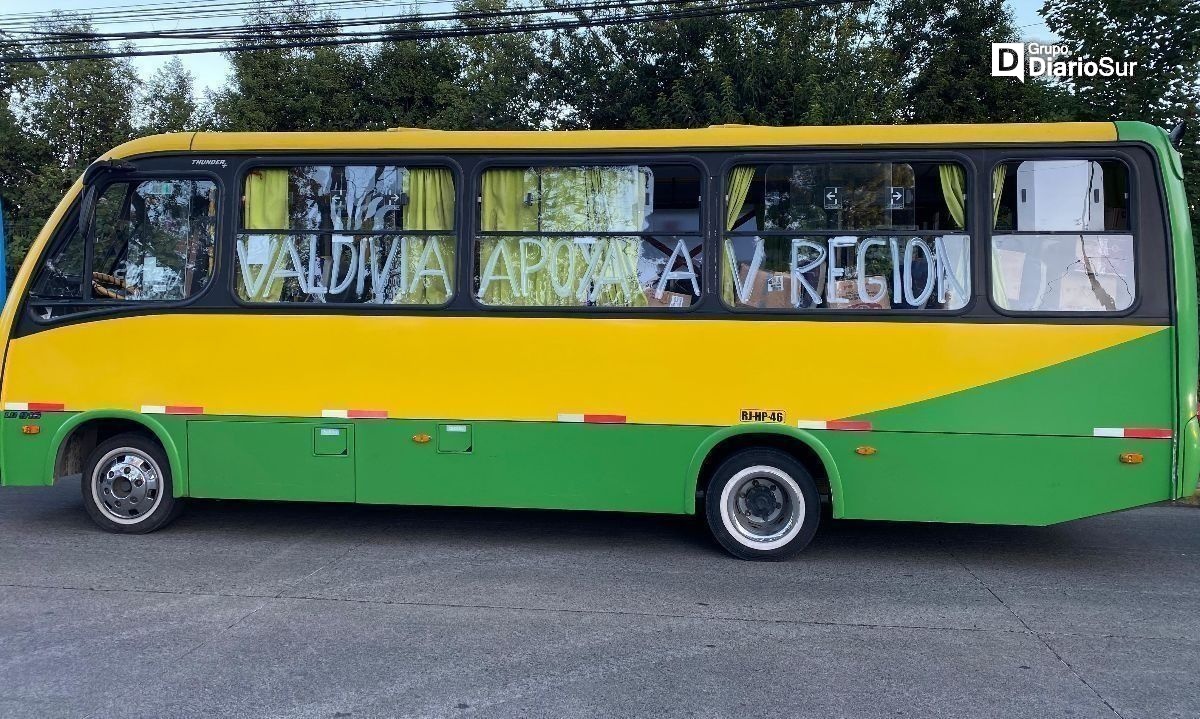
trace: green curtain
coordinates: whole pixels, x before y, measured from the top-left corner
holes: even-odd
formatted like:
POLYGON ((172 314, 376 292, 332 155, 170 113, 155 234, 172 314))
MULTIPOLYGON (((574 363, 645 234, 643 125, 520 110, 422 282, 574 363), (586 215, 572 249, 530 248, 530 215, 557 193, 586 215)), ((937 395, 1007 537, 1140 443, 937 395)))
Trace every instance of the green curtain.
MULTIPOLYGON (((732 230, 740 214, 755 174, 755 166, 741 166, 733 168, 728 177, 728 189, 726 209, 725 227, 727 231, 732 230)), ((727 305, 733 308, 736 304, 734 274, 737 269, 732 240, 724 237, 723 242, 724 249, 721 276, 721 289, 723 298, 727 305)))
MULTIPOLYGON (((403 181, 408 203, 403 209, 403 229, 407 231, 448 232, 454 228, 455 196, 453 176, 450 170, 443 168, 409 168, 403 181)), ((445 269, 452 283, 454 268, 455 240, 449 237, 427 238, 409 236, 406 265, 403 269, 405 276, 413 280, 405 294, 397 293, 392 302, 400 304, 423 304, 436 305, 446 303, 454 290, 438 277, 416 277, 416 273, 422 268, 421 260, 426 251, 434 251, 428 243, 435 243, 445 269)), ((431 253, 425 269, 437 267, 437 261, 431 253)))
MULTIPOLYGON (((287 168, 263 168, 252 171, 246 178, 244 204, 245 230, 283 230, 289 227, 288 179, 289 173, 287 168)), ((273 246, 266 264, 261 267, 260 271, 269 274, 275 271, 281 262, 286 262, 288 236, 274 235, 269 239, 273 246)), ((278 279, 263 283, 255 295, 243 299, 260 302, 280 302, 285 280, 278 279)), ((242 272, 248 272, 251 268, 243 267, 242 272)))

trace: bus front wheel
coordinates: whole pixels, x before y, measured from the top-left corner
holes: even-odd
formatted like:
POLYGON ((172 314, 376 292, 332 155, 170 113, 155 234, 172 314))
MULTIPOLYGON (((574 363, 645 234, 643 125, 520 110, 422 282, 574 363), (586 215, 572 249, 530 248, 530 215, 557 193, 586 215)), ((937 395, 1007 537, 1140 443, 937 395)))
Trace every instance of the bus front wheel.
POLYGON ((103 529, 117 533, 147 533, 160 528, 177 516, 182 504, 173 497, 169 462, 161 446, 153 439, 139 433, 123 433, 102 441, 89 455, 81 480, 84 505, 89 516, 103 529))
POLYGON ((816 483, 803 465, 791 456, 778 450, 762 448, 740 450, 720 464, 710 477, 705 497, 707 522, 711 532, 725 550, 742 559, 780 560, 790 557, 807 546, 815 534, 820 519, 821 505, 816 483))

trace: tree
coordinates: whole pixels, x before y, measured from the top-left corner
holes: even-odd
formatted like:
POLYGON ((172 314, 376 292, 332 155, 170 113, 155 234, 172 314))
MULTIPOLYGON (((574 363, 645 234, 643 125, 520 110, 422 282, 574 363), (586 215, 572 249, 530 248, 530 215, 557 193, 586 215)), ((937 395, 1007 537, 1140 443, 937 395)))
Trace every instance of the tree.
MULTIPOLYGON (((457 56, 457 72, 445 80, 454 85, 453 102, 447 109, 446 121, 452 126, 462 129, 529 129, 550 127, 552 123, 545 104, 545 78, 548 71, 545 47, 547 36, 539 33, 513 33, 494 35, 472 36, 442 44, 446 51, 457 56)), ((488 12, 512 9, 517 3, 506 0, 460 0, 454 4, 457 12, 488 12)), ((494 27, 513 27, 512 18, 466 19, 459 23, 463 28, 494 27)))
POLYGON ((935 0, 894 0, 887 8, 886 15, 893 76, 901 79, 904 89, 904 121, 919 123, 953 122, 958 123, 1050 121, 1069 120, 1074 113, 1074 104, 1069 94, 1043 80, 1018 81, 1012 78, 991 76, 990 48, 993 42, 1013 42, 1018 40, 1009 12, 1002 0, 965 0, 955 3, 946 3, 935 0))
POLYGON ((368 60, 367 78, 363 89, 361 130, 378 130, 390 127, 426 127, 436 129, 452 129, 463 126, 462 109, 468 102, 468 94, 459 80, 463 71, 463 57, 453 41, 445 40, 385 42, 368 60))
POLYGON ((549 46, 554 94, 569 107, 565 124, 602 128, 641 127, 693 127, 725 123, 788 124, 837 124, 894 121, 898 108, 895 84, 886 77, 886 57, 879 42, 879 17, 855 4, 786 10, 757 14, 702 17, 583 30, 553 39, 549 46))
POLYGON ((140 99, 141 122, 138 129, 141 134, 151 134, 182 131, 196 128, 198 117, 198 106, 193 93, 194 78, 176 56, 160 67, 145 84, 140 99))
MULTIPOLYGON (((213 122, 219 129, 253 131, 353 130, 363 128, 367 108, 363 106, 364 89, 368 81, 368 58, 366 50, 351 46, 325 46, 320 47, 278 48, 230 53, 232 72, 228 86, 214 95, 212 104, 213 122)), ((338 30, 337 18, 328 14, 317 14, 301 0, 278 10, 262 7, 246 18, 245 25, 279 41, 305 41, 326 38, 338 30), (319 30, 286 28, 287 24, 323 22, 319 30)))
MULTIPOLYGON (((78 176, 88 164, 109 149, 130 139, 134 134, 132 111, 136 104, 139 78, 128 60, 100 59, 65 62, 5 63, 2 86, 9 101, 0 117, 0 196, 4 197, 10 279, 49 215, 78 176)), ((91 40, 72 40, 24 46, 11 41, 4 47, 4 53, 46 56, 110 51, 109 44, 91 40)), ((91 24, 79 18, 57 14, 47 19, 46 30, 59 33, 88 32, 91 24)))
POLYGON ((1200 52, 1200 5, 1193 0, 1142 0, 1133 3, 1120 0, 1047 0, 1041 11, 1049 28, 1058 34, 1070 50, 1072 59, 1097 61, 1103 57, 1138 62, 1131 77, 1079 77, 1064 81, 1078 102, 1079 120, 1142 120, 1165 128, 1186 120, 1191 128, 1182 151, 1193 227, 1200 228, 1200 52))
MULTIPOLYGON (((65 62, 47 61, 34 66, 15 99, 16 110, 27 135, 51 146, 59 168, 64 170, 82 168, 108 149, 129 139, 134 135, 133 109, 136 103, 140 79, 128 59, 96 59, 65 62)), ((106 52, 112 49, 106 42, 84 39, 32 45, 29 50, 43 56, 106 52)), ((63 33, 83 33, 93 31, 90 22, 56 13, 47 21, 48 31, 63 33)))

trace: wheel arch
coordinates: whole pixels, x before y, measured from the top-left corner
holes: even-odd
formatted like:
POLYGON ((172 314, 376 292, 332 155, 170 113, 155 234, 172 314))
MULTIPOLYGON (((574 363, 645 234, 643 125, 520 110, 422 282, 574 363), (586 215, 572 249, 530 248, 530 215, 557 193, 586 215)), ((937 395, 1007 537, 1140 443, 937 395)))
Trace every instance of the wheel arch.
POLYGON ((743 424, 723 428, 709 435, 693 455, 685 484, 685 507, 688 512, 694 512, 701 488, 700 484, 705 474, 724 458, 741 449, 754 446, 764 446, 780 449, 793 455, 811 471, 827 480, 834 518, 841 517, 842 484, 838 468, 831 452, 816 436, 807 431, 778 424, 743 424), (811 466, 815 461, 819 466, 811 466))
POLYGON ((82 465, 88 454, 102 439, 99 433, 89 434, 88 430, 105 430, 104 437, 112 436, 120 431, 137 430, 145 431, 158 440, 167 456, 171 474, 174 496, 187 496, 187 480, 178 446, 171 435, 159 421, 142 413, 125 410, 94 410, 77 414, 61 425, 55 434, 51 443, 47 460, 53 480, 73 474, 72 469, 82 472, 82 465))

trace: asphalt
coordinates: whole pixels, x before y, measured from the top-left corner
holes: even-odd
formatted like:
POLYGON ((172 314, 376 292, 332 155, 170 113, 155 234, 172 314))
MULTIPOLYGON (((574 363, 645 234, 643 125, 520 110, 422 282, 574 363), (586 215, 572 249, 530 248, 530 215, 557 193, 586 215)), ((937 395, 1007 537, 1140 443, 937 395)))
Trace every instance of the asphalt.
POLYGON ((843 521, 827 523, 804 555, 785 563, 742 563, 721 553, 692 518, 608 514, 196 501, 174 525, 153 535, 120 537, 99 531, 85 516, 75 484, 0 490, 0 716, 7 717, 895 717, 1121 717, 1200 717, 1200 508, 1157 506, 1045 528, 986 527, 843 521))

